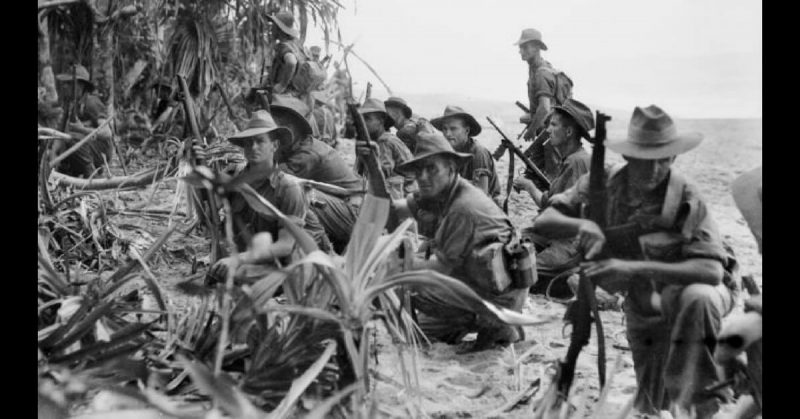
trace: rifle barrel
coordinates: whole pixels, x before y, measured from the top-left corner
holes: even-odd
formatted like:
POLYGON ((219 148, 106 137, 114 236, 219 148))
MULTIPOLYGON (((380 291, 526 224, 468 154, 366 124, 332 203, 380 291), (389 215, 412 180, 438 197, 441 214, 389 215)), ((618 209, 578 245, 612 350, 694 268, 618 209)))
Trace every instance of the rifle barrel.
POLYGON ((505 145, 510 149, 519 157, 530 171, 538 178, 544 182, 548 188, 552 185, 549 180, 539 168, 517 147, 510 140, 489 116, 487 119, 492 126, 499 132, 505 145))

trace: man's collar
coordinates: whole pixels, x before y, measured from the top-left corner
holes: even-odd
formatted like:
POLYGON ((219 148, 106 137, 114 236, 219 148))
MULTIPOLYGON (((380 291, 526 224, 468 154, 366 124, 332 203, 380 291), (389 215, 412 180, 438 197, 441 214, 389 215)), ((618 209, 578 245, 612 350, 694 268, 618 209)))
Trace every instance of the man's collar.
POLYGON ((465 142, 463 147, 455 148, 454 147, 455 151, 465 153, 471 153, 473 149, 475 144, 475 140, 471 137, 468 137, 467 141, 465 142))

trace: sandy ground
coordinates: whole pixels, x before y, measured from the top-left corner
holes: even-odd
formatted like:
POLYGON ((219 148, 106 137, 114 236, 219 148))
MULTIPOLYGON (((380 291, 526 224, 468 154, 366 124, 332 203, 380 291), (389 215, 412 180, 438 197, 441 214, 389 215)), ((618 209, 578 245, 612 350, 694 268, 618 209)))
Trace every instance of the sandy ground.
MULTIPOLYGON (((566 352, 569 337, 562 334, 562 317, 566 306, 532 295, 524 310, 550 320, 546 325, 526 328, 526 340, 506 349, 498 349, 469 354, 457 354, 458 347, 438 343, 422 349, 417 355, 419 393, 405 392, 397 350, 386 333, 378 328, 377 378, 374 387, 385 411, 397 417, 408 417, 410 401, 415 400, 428 416, 443 418, 481 417, 529 417, 531 407, 528 403, 504 414, 495 410, 540 377, 543 387, 532 399, 539 397, 549 382, 547 367, 566 352)), ((675 166, 699 186, 725 239, 732 244, 744 273, 751 273, 761 285, 761 258, 747 226, 733 204, 729 184, 737 175, 761 164, 761 120, 678 120, 680 130, 701 130, 707 137, 697 149, 679 158, 675 166)), ((607 344, 607 369, 612 381, 605 413, 615 412, 630 399, 636 388, 630 353, 626 347, 623 317, 620 311, 603 311, 602 315, 607 344)), ((185 236, 177 233, 166 243, 167 257, 155 264, 153 271, 169 294, 171 303, 178 308, 186 304, 191 298, 176 290, 173 285, 192 276, 190 261, 193 255, 201 259, 209 253, 207 241, 195 235, 185 236)), ((599 395, 596 360, 597 356, 596 338, 593 336, 589 347, 584 350, 578 361, 575 384, 588 409, 593 411, 599 395)), ((517 228, 528 226, 537 209, 529 197, 514 193, 511 200, 511 217, 517 228)), ((159 184, 150 208, 170 209, 175 195, 176 179, 159 184)), ((157 237, 166 229, 166 218, 120 217, 120 221, 140 225, 157 237)), ((115 200, 121 205, 131 206, 148 200, 153 190, 152 186, 143 190, 116 193, 115 200)), ((497 146, 499 136, 488 126, 478 140, 491 151, 497 146)), ((611 138, 624 135, 627 120, 616 119, 609 128, 611 138)), ((507 174, 507 156, 496 165, 501 182, 505 186, 507 174)), ((342 140, 338 149, 352 162, 352 141, 342 140)), ((507 134, 515 136, 519 126, 505 123, 507 134)), ((620 161, 619 156, 608 153, 609 161, 620 161)), ((412 361, 406 351, 406 362, 412 361)))

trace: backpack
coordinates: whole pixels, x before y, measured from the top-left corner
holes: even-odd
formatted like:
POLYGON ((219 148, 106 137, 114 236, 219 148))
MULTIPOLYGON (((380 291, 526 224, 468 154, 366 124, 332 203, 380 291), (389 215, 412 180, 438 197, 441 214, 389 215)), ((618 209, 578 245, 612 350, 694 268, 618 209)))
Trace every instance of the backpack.
POLYGON ((555 79, 555 86, 554 91, 556 104, 560 106, 568 99, 572 97, 572 90, 574 85, 571 79, 563 71, 547 66, 543 66, 539 69, 549 72, 555 79))
POLYGON ((291 83, 301 94, 306 94, 321 87, 327 79, 327 72, 320 62, 317 62, 310 59, 308 54, 303 47, 299 47, 292 45, 292 51, 296 56, 298 60, 298 66, 291 83))

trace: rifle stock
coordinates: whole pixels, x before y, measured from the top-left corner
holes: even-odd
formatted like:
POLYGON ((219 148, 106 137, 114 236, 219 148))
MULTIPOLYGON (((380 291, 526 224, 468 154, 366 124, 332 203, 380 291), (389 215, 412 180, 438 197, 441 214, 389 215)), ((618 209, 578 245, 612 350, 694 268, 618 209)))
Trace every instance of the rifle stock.
POLYGON ((544 185, 549 189, 551 185, 549 180, 539 168, 515 145, 509 139, 489 116, 487 119, 492 126, 500 133, 502 143, 510 150, 520 158, 527 168, 526 174, 528 174, 544 185))
MULTIPOLYGON (((595 295, 595 286, 589 278, 581 271, 580 275, 577 299, 569 306, 564 318, 573 325, 567 354, 564 361, 560 363, 557 385, 558 391, 565 396, 569 393, 574 377, 575 368, 578 356, 585 345, 590 342, 592 317, 595 323, 598 342, 598 370, 600 389, 605 386, 605 344, 602 324, 597 307, 597 303, 595 295)), ((604 165, 606 129, 605 124, 611 118, 597 111, 596 116, 597 125, 595 138, 592 140, 593 148, 589 179, 590 188, 589 195, 589 217, 603 229, 606 206, 605 175, 604 165)))

